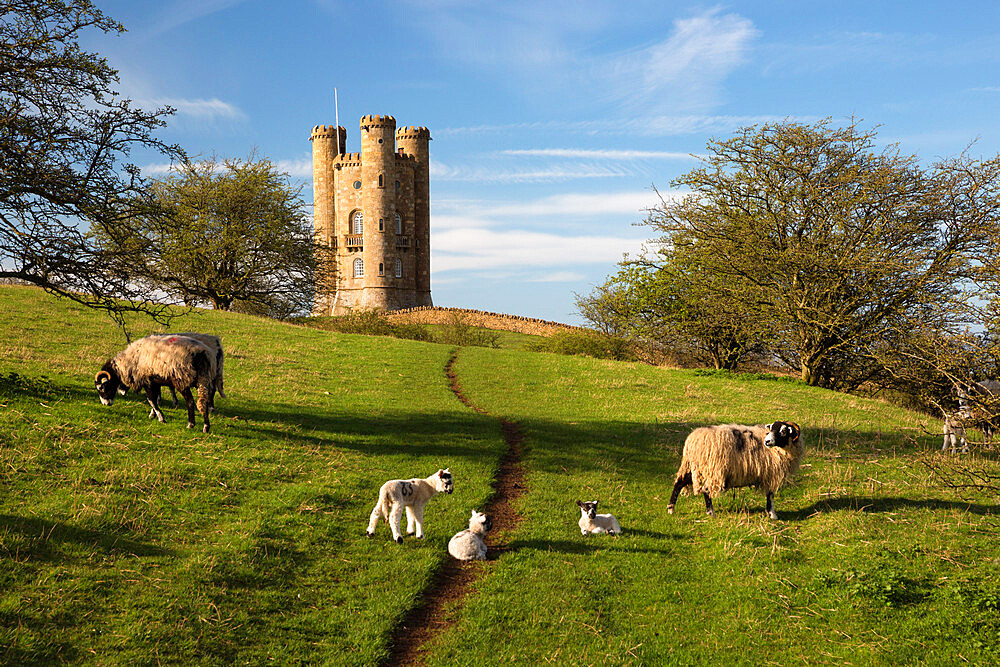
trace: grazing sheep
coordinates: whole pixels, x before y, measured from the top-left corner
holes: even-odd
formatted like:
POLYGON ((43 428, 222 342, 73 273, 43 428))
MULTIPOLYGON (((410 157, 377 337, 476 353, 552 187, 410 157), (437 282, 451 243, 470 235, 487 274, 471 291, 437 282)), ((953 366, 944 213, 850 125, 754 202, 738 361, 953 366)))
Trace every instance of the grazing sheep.
POLYGON ((424 507, 429 500, 438 493, 443 492, 451 494, 453 490, 453 479, 449 469, 443 469, 425 479, 391 480, 383 484, 379 491, 378 501, 371 513, 367 533, 369 537, 373 536, 379 518, 383 518, 389 523, 393 539, 398 543, 402 543, 400 532, 400 522, 404 507, 407 515, 407 535, 415 533, 416 538, 423 539, 423 515, 424 507))
POLYGON ((485 533, 492 529, 492 520, 485 514, 472 510, 468 529, 459 532, 452 537, 448 545, 448 551, 453 557, 459 560, 485 560, 487 550, 484 540, 485 533))
POLYGON ((580 507, 582 515, 578 523, 582 535, 606 533, 616 535, 621 533, 620 525, 614 516, 610 514, 597 514, 597 510, 598 500, 584 502, 577 499, 576 504, 580 507))
MULTIPOLYGON (((224 387, 224 352, 220 338, 216 335, 191 332, 182 332, 184 333, 160 334, 153 334, 148 337, 164 337, 179 336, 193 339, 199 341, 215 353, 217 370, 216 379, 216 389, 220 397, 226 398, 224 387)), ((169 386, 174 408, 178 406, 177 396, 173 386, 169 386)), ((210 409, 214 410, 214 399, 210 405, 210 409)))
POLYGON ((186 400, 188 411, 188 428, 194 427, 195 402, 191 392, 191 387, 198 387, 197 407, 203 416, 203 430, 206 434, 210 429, 209 410, 215 390, 216 372, 216 354, 198 340, 180 336, 151 336, 133 342, 128 347, 106 363, 95 377, 95 385, 102 403, 109 406, 113 404, 116 393, 122 390, 145 390, 147 399, 151 407, 150 418, 156 417, 161 423, 166 421, 159 407, 160 391, 161 386, 169 386, 179 390, 186 400))
POLYGON ((673 513, 676 500, 682 489, 687 488, 692 493, 702 493, 705 499, 707 515, 714 516, 711 499, 727 489, 752 486, 766 494, 766 510, 770 519, 778 519, 773 507, 773 494, 799 467, 804 451, 799 425, 792 422, 777 421, 771 424, 751 426, 732 424, 701 427, 694 430, 685 441, 682 458, 668 507, 668 513, 673 513))
POLYGON ((968 443, 966 437, 966 431, 965 424, 970 420, 972 416, 969 410, 962 408, 954 414, 946 415, 943 426, 943 440, 942 451, 946 450, 950 443, 950 453, 954 455, 957 451, 957 445, 961 443, 961 453, 967 453, 969 449, 968 443))

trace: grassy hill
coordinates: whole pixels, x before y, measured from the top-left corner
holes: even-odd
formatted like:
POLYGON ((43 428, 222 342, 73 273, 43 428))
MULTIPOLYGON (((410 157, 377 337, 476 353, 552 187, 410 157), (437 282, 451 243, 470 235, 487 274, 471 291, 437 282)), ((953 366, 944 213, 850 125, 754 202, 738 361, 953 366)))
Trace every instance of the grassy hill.
MULTIPOLYGON (((427 653, 430 664, 536 663, 591 664, 992 662, 1000 648, 1000 587, 996 497, 943 489, 920 461, 939 461, 937 424, 891 406, 788 382, 699 376, 693 372, 505 349, 461 348, 453 368, 466 396, 490 415, 470 411, 452 395, 443 369, 454 348, 429 343, 339 334, 226 313, 196 311, 170 328, 218 333, 225 340, 228 399, 219 399, 211 435, 185 429, 183 410, 167 410, 167 424, 150 421, 140 395, 101 407, 91 381, 101 364, 125 345, 120 333, 99 315, 30 288, 0 287, 0 572, 0 662, 200 663, 249 662, 371 664, 385 658, 393 629, 420 598, 446 557, 445 543, 486 500, 504 444, 497 416, 519 423, 526 436, 527 492, 518 505, 524 517, 500 559, 472 565, 481 575, 470 596, 447 611, 450 624, 427 653), (673 517, 665 509, 684 436, 695 425, 728 421, 757 422, 789 418, 803 425, 807 455, 797 481, 777 494, 778 523, 765 518, 762 498, 747 489, 728 493, 716 502, 717 518, 706 519, 701 500, 683 496, 673 517), (446 466, 456 474, 456 494, 432 499, 425 517, 426 540, 392 544, 384 525, 370 541, 363 532, 379 486, 385 479, 429 474, 446 466), (579 536, 575 499, 596 499, 626 530, 621 537, 579 536)), ((997 474, 995 451, 965 459, 976 468, 997 474)))

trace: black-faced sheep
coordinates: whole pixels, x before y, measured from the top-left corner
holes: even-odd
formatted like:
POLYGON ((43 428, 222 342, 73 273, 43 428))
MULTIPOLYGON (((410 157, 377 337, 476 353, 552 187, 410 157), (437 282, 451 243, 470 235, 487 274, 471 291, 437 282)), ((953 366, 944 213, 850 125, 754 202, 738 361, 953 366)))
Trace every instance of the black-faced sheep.
POLYGON ((468 529, 461 531, 453 536, 448 544, 448 551, 456 559, 465 561, 470 560, 485 560, 487 552, 487 548, 484 539, 485 533, 492 529, 492 520, 485 514, 472 510, 468 529))
POLYGON ((732 424, 701 427, 694 430, 686 439, 680 464, 667 511, 672 514, 678 496, 685 487, 693 494, 700 493, 704 495, 707 515, 714 516, 712 499, 727 489, 752 486, 766 495, 766 511, 771 519, 778 519, 773 507, 773 494, 798 470, 804 451, 800 428, 796 423, 777 421, 771 424, 751 426, 732 424))
POLYGON ((417 538, 423 538, 423 513, 425 504, 435 495, 442 492, 451 494, 453 490, 453 477, 448 468, 437 472, 425 479, 415 478, 407 480, 391 480, 384 483, 380 489, 377 503, 371 513, 367 533, 369 537, 373 536, 379 519, 383 518, 389 523, 393 539, 398 543, 402 543, 402 537, 400 533, 400 520, 405 508, 407 516, 407 535, 415 533, 417 538))
POLYGON ((188 412, 188 429, 195 426, 195 404, 191 389, 195 386, 198 390, 197 408, 203 414, 203 431, 207 433, 210 429, 209 410, 215 390, 216 372, 216 354, 198 340, 180 336, 151 336, 136 341, 105 364, 95 377, 95 385, 102 403, 111 406, 119 389, 144 390, 151 409, 150 418, 156 417, 160 422, 166 421, 159 407, 160 388, 166 385, 179 390, 186 400, 188 412))
POLYGON ((598 501, 583 501, 577 500, 576 503, 581 509, 581 517, 578 522, 582 535, 607 533, 608 534, 616 535, 621 533, 620 525, 614 516, 610 514, 597 514, 597 509, 598 501))

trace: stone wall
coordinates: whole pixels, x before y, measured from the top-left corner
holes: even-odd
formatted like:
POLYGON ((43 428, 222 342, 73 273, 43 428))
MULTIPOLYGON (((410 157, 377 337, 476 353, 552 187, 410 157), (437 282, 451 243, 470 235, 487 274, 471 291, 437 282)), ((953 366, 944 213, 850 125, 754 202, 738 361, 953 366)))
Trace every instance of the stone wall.
POLYGON ((549 336, 562 332, 577 330, 581 328, 566 324, 522 316, 502 314, 471 309, 434 307, 419 307, 393 311, 385 313, 391 322, 400 322, 443 325, 453 322, 456 315, 465 323, 474 326, 534 335, 549 336))

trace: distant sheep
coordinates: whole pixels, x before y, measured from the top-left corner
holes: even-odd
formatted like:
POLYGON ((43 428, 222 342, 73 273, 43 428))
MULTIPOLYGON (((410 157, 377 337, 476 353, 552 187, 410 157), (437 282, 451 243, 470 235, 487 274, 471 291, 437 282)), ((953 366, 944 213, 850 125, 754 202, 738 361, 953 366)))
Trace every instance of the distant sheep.
POLYGON ((149 417, 165 422, 163 414, 159 407, 160 387, 167 386, 179 390, 186 400, 188 411, 188 428, 194 427, 195 402, 191 390, 195 386, 198 390, 197 408, 203 414, 203 433, 210 431, 209 408, 213 400, 217 370, 215 353, 201 342, 191 338, 180 336, 151 336, 133 342, 128 347, 106 363, 95 377, 95 385, 102 403, 109 406, 113 404, 116 393, 122 390, 144 391, 151 408, 149 417))
POLYGON ((950 444, 950 453, 955 454, 958 450, 958 444, 961 444, 961 453, 967 453, 969 449, 968 443, 966 437, 965 423, 970 420, 972 416, 968 409, 963 408, 955 413, 946 416, 943 425, 943 440, 942 451, 947 450, 950 444))
POLYGON ((707 515, 714 516, 712 499, 728 489, 751 486, 766 494, 766 512, 771 519, 778 519, 773 507, 773 494, 798 470, 804 451, 800 428, 796 423, 777 421, 771 424, 751 426, 732 424, 701 427, 694 430, 685 441, 682 458, 668 507, 668 513, 672 514, 679 494, 686 487, 692 494, 700 493, 704 495, 707 515))
POLYGON ((487 548, 484 539, 485 533, 492 529, 492 520, 485 514, 472 510, 468 529, 459 532, 452 537, 448 545, 448 551, 456 559, 465 561, 472 560, 485 560, 487 552, 487 548))
MULTIPOLYGON (((1000 380, 986 380, 973 383, 966 388, 958 388, 957 392, 959 411, 947 417, 944 427, 946 441, 941 449, 946 449, 949 440, 956 439, 950 435, 959 436, 963 445, 962 452, 968 452, 968 445, 964 438, 966 428, 974 427, 981 430, 986 441, 991 442, 997 430, 997 421, 1000 410, 1000 380)), ((952 443, 952 452, 955 452, 955 443, 952 443)))
POLYGON ((597 514, 596 510, 599 501, 583 501, 577 500, 576 503, 581 509, 581 517, 578 522, 582 535, 593 534, 601 534, 605 533, 614 535, 621 534, 621 529, 619 523, 613 515, 609 514, 597 514))
POLYGON ((443 469, 424 479, 391 480, 384 483, 380 489, 377 503, 371 513, 367 533, 369 537, 373 536, 379 519, 383 518, 389 523, 393 539, 398 543, 402 543, 400 532, 400 521, 405 508, 407 516, 407 535, 414 534, 418 538, 423 538, 423 515, 424 507, 431 498, 440 492, 453 493, 453 479, 449 469, 443 469))

